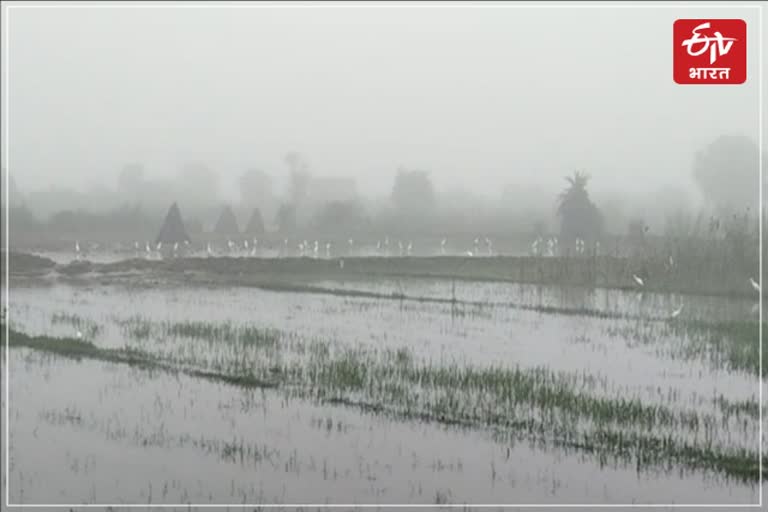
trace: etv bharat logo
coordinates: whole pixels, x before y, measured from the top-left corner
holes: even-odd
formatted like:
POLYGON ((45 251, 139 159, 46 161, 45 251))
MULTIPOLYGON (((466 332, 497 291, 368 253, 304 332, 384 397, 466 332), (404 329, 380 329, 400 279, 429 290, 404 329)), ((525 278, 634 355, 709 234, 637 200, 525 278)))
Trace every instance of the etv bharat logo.
POLYGON ((674 81, 679 84, 743 84, 746 80, 746 23, 739 19, 698 20, 680 19, 675 21, 673 28, 673 73, 674 81))

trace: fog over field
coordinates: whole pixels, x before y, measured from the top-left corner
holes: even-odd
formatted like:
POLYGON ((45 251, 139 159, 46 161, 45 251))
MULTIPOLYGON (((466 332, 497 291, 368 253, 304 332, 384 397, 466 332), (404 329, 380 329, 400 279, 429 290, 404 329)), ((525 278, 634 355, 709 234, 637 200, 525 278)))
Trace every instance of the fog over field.
POLYGON ((239 2, 183 3, 2 3, 2 352, 11 400, 3 392, 3 434, 2 493, 12 504, 363 504, 756 504, 766 480, 760 392, 768 360, 760 344, 762 287, 760 222, 768 219, 760 204, 761 170, 768 170, 763 70, 768 64, 759 30, 768 23, 764 1, 713 5, 516 3, 239 2), (679 18, 746 21, 747 82, 739 85, 678 85, 673 79, 673 23, 679 18))

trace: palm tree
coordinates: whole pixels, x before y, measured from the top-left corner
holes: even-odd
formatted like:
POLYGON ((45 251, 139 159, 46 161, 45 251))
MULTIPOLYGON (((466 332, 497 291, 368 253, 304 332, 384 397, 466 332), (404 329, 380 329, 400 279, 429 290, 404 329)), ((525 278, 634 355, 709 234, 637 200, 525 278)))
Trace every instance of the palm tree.
POLYGON ((561 221, 561 233, 560 238, 563 243, 571 244, 578 238, 590 243, 597 241, 602 230, 602 216, 598 209, 590 199, 586 188, 590 178, 584 171, 577 171, 571 176, 567 176, 568 187, 560 194, 558 204, 557 213, 561 221))

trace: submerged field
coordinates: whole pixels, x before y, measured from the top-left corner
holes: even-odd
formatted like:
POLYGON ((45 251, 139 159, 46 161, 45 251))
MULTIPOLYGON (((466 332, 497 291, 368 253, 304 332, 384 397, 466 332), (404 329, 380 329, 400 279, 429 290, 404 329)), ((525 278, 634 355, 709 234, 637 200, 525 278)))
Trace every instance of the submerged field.
POLYGON ((10 447, 10 496, 15 503, 519 503, 757 503, 760 483, 760 360, 757 298, 713 297, 646 292, 428 278, 388 277, 347 279, 332 272, 325 278, 293 285, 286 278, 270 287, 131 280, 63 282, 14 281, 9 304, 10 447))

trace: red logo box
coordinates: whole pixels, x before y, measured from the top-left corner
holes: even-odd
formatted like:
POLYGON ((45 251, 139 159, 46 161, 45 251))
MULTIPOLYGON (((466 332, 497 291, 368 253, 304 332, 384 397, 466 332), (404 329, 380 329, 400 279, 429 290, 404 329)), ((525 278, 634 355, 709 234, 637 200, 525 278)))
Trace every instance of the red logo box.
POLYGON ((744 84, 747 76, 746 22, 741 19, 677 19, 673 26, 673 79, 678 84, 744 84))

